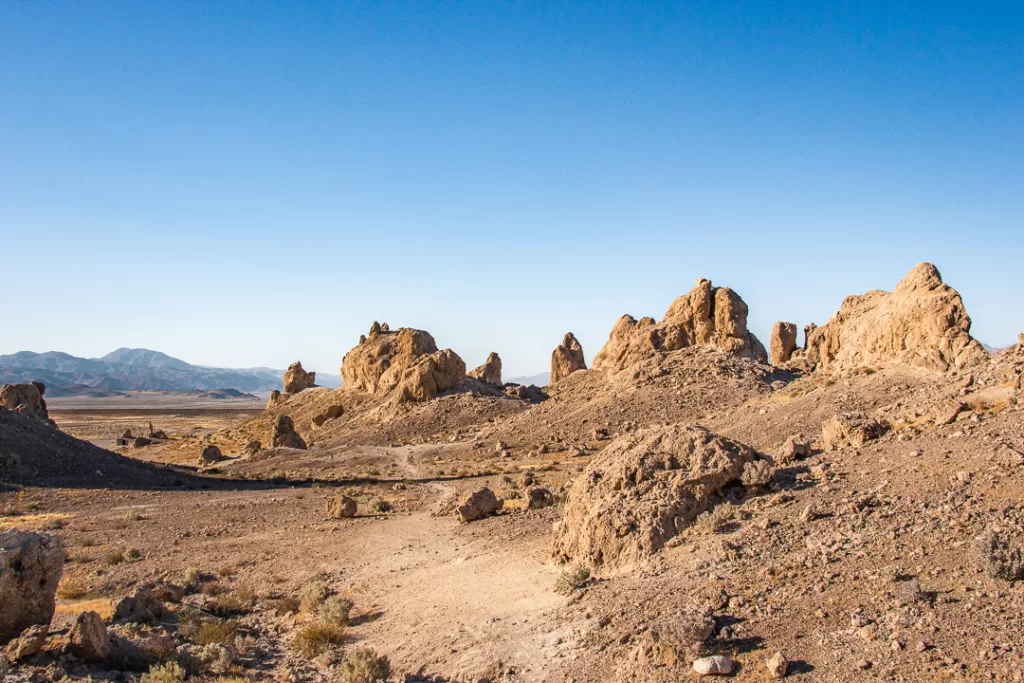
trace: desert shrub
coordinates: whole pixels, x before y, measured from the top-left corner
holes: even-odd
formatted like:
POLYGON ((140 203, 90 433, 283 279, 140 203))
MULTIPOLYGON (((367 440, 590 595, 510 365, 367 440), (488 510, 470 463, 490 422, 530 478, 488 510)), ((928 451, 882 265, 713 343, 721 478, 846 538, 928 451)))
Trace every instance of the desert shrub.
POLYGON ((123 561, 128 563, 135 562, 141 560, 142 556, 140 551, 134 548, 126 548, 123 552, 122 557, 123 561))
POLYGON ((373 498, 368 505, 369 509, 374 512, 380 514, 388 512, 392 509, 391 503, 381 498, 373 498))
POLYGON ((192 639, 195 644, 203 646, 210 645, 229 645, 233 642, 238 630, 238 622, 231 620, 219 622, 211 621, 201 623, 192 639))
POLYGON ((277 598, 271 598, 264 601, 266 606, 280 616, 290 613, 297 613, 300 608, 300 602, 298 598, 291 596, 277 598))
POLYGON ((167 662, 167 663, 151 667, 148 672, 141 677, 140 683, 181 683, 186 679, 186 674, 183 668, 177 662, 167 662))
POLYGON ((1024 580, 1024 550, 1019 542, 1014 542, 1005 532, 988 530, 976 539, 973 547, 976 563, 983 572, 993 578, 1011 581, 1024 580))
POLYGON ((572 566, 563 571, 556 582, 555 587, 555 592, 565 595, 569 595, 586 585, 591 575, 590 570, 585 567, 579 566, 572 566))
POLYGON ((199 587, 200 592, 209 596, 216 596, 222 594, 225 590, 217 580, 210 580, 201 583, 199 587))
POLYGON ((94 592, 90 590, 82 580, 75 577, 65 576, 60 582, 56 591, 56 596, 61 599, 68 600, 80 600, 94 595, 94 592))
POLYGON ((755 460, 745 464, 741 474, 741 481, 746 486, 765 486, 772 480, 772 469, 768 462, 764 460, 755 460))
POLYGON ((351 612, 354 605, 350 599, 339 596, 332 596, 325 599, 318 608, 317 613, 320 619, 326 623, 344 627, 348 625, 351 612))
POLYGON ((126 521, 143 521, 147 519, 141 512, 134 510, 130 510, 126 512, 124 517, 126 521))
POLYGON ((703 533, 717 533, 725 529, 734 519, 734 513, 731 507, 727 504, 721 504, 699 515, 695 521, 693 527, 697 531, 703 533))
POLYGON ((391 674, 390 662, 386 656, 378 655, 372 649, 360 648, 347 653, 340 664, 340 675, 342 683, 373 683, 380 680, 387 680, 391 674))
POLYGON ((176 612, 178 633, 184 638, 189 639, 194 639, 203 624, 201 612, 195 608, 183 604, 176 612))
POLYGON ((249 590, 240 590, 229 594, 222 594, 207 602, 206 609, 213 614, 223 617, 229 617, 247 613, 255 606, 255 597, 249 590))
POLYGON ((202 572, 198 568, 190 567, 184 571, 183 577, 185 585, 196 585, 202 580, 203 576, 202 572))
POLYGON ((310 614, 315 614, 318 610, 320 606, 331 594, 330 588, 324 581, 318 578, 314 578, 303 586, 300 590, 299 597, 301 610, 310 614))
POLYGON ((113 549, 104 554, 102 558, 102 563, 107 566, 115 566, 124 562, 124 549, 116 548, 118 549, 113 549))
POLYGON ((57 531, 62 529, 66 526, 64 520, 53 518, 55 519, 49 519, 43 522, 39 527, 40 530, 45 531, 57 531))
POLYGON ((306 658, 313 658, 339 645, 343 642, 345 631, 344 627, 317 621, 305 626, 297 632, 292 643, 292 649, 299 655, 306 658))

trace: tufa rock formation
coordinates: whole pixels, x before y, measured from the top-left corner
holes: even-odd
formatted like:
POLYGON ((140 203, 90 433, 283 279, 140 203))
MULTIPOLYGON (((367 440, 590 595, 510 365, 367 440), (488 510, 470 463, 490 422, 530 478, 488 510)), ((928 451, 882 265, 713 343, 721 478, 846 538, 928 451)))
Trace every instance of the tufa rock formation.
POLYGON ((106 658, 110 649, 110 638, 105 624, 101 616, 95 611, 86 611, 78 614, 71 627, 69 634, 68 650, 77 656, 89 662, 100 662, 106 658))
POLYGON ((282 402, 282 393, 278 390, 273 390, 270 395, 268 401, 266 408, 268 410, 272 409, 282 402))
POLYGON ((292 418, 286 415, 279 415, 276 423, 273 429, 271 440, 272 447, 282 447, 300 449, 306 449, 307 445, 300 435, 296 432, 292 418))
POLYGON ((289 366, 283 376, 284 390, 285 394, 293 394, 301 392, 305 389, 315 387, 315 372, 306 372, 303 368, 301 362, 297 361, 289 366))
POLYGON ((667 541, 692 525, 698 516, 713 505, 712 497, 731 482, 740 480, 746 465, 757 459, 757 454, 749 447, 695 426, 675 425, 668 427, 654 427, 623 436, 610 443, 576 480, 568 492, 563 519, 555 535, 554 554, 562 562, 576 562, 592 568, 623 568, 639 563, 660 550, 667 541))
POLYGON ((384 330, 375 322, 369 336, 346 354, 342 362, 341 373, 345 388, 381 395, 394 393, 399 401, 427 401, 439 393, 453 388, 466 377, 465 362, 451 349, 438 350, 433 337, 427 332, 410 328, 402 328, 396 332, 384 330))
POLYGON ((806 349, 795 354, 795 358, 824 371, 843 371, 860 367, 874 367, 900 363, 938 371, 967 366, 988 356, 983 347, 970 336, 971 322, 958 292, 944 283, 938 270, 932 264, 920 263, 890 292, 875 290, 859 296, 848 296, 830 322, 819 327, 808 326, 806 349))
POLYGON ((787 322, 778 322, 772 327, 770 342, 770 360, 773 365, 781 365, 788 362, 797 348, 797 329, 795 324, 787 322))
POLYGON ((638 321, 626 314, 619 319, 613 328, 606 344, 594 359, 593 369, 618 372, 658 352, 669 352, 692 346, 712 346, 736 356, 766 361, 767 355, 763 346, 747 328, 747 306, 735 291, 725 287, 713 287, 711 281, 702 278, 697 280, 693 289, 673 302, 660 323, 647 316, 638 321))
POLYGON ((46 403, 43 397, 45 393, 45 385, 40 382, 34 381, 26 384, 5 384, 0 387, 0 407, 31 416, 55 426, 55 424, 49 417, 46 403))
POLYGON ((25 629, 34 625, 48 626, 55 612, 55 594, 62 572, 65 558, 59 537, 42 533, 11 530, 0 534, 0 639, 1 645, 16 637, 25 629))
POLYGON ((574 372, 587 369, 582 347, 571 331, 564 336, 562 343, 552 353, 550 378, 549 383, 553 384, 560 381, 574 372))
POLYGON ((477 379, 483 382, 498 386, 502 386, 501 374, 502 370, 502 363, 500 358, 497 353, 491 352, 483 364, 468 373, 469 376, 477 379))

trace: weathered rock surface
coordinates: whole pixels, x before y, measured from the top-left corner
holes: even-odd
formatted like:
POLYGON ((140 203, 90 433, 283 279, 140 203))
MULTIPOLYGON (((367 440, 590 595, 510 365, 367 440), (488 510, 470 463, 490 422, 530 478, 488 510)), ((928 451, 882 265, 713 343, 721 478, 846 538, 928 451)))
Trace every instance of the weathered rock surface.
POLYGON ((546 400, 548 396, 543 390, 535 385, 526 386, 517 384, 505 386, 504 391, 505 395, 522 400, 534 402, 540 402, 546 400))
POLYGON ((41 381, 21 384, 5 384, 0 387, 0 407, 31 416, 51 424, 55 424, 49 417, 46 403, 43 397, 45 393, 45 386, 41 381))
POLYGON ((344 414, 344 409, 342 405, 336 404, 311 418, 311 422, 314 427, 319 427, 324 425, 327 421, 336 419, 344 414))
POLYGON ((701 676, 718 675, 727 675, 732 673, 733 667, 733 663, 731 659, 722 655, 716 655, 700 658, 694 661, 692 665, 694 672, 701 676))
POLYGON ((268 401, 266 408, 268 410, 276 406, 281 403, 282 399, 282 393, 278 390, 273 390, 270 395, 268 401))
POLYGON ((19 637, 11 641, 6 648, 6 656, 12 662, 17 662, 22 659, 29 657, 41 651, 45 645, 47 640, 49 630, 47 626, 39 625, 35 625, 29 627, 22 632, 19 637))
POLYGON ((104 660, 110 649, 110 638, 103 620, 99 614, 93 611, 88 611, 78 614, 70 630, 68 648, 75 655, 87 661, 96 662, 104 660))
POLYGON ((822 427, 822 441, 827 449, 834 449, 846 447, 859 447, 870 441, 878 438, 888 431, 888 427, 877 420, 860 413, 843 413, 825 422, 822 427))
POLYGON ((965 367, 985 358, 988 352, 970 335, 971 321, 958 292, 944 283, 938 270, 930 263, 921 263, 909 272, 892 293, 878 290, 846 298, 838 311, 826 325, 809 327, 806 349, 794 355, 821 370, 840 371, 863 367, 878 367, 894 364, 905 364, 938 371, 965 367))
POLYGON ((399 401, 427 401, 439 393, 453 388, 466 377, 465 362, 451 349, 438 350, 432 336, 427 332, 404 327, 396 332, 382 330, 376 322, 368 338, 347 353, 343 360, 341 374, 346 388, 382 395, 394 392, 399 401))
POLYGON ((210 465, 225 460, 225 458, 217 445, 210 445, 205 447, 199 458, 199 464, 202 466, 210 465))
POLYGON ((252 456, 258 454, 262 449, 262 445, 260 441, 255 439, 250 439, 243 448, 243 453, 248 456, 252 456))
POLYGON ((771 334, 770 345, 770 360, 773 365, 781 365, 788 362, 797 348, 797 328, 794 323, 786 322, 777 322, 773 327, 771 334))
POLYGON ((17 636, 25 629, 34 625, 48 626, 55 610, 55 592, 61 576, 65 557, 59 537, 43 533, 11 530, 0 534, 0 630, 0 645, 17 636))
POLYGON ((593 369, 617 372, 660 352, 669 352, 692 346, 708 346, 721 349, 733 355, 767 362, 767 355, 762 344, 747 328, 748 308, 738 294, 726 287, 714 287, 710 281, 702 278, 697 280, 693 289, 673 302, 660 323, 647 316, 638 321, 629 315, 622 316, 613 327, 608 341, 594 359, 593 369))
POLYGON ((303 439, 294 428, 294 423, 291 417, 287 415, 279 415, 272 432, 271 443, 273 447, 282 447, 300 449, 306 449, 307 445, 303 439))
POLYGON ((152 585, 144 585, 139 587, 133 592, 119 601, 115 608, 115 619, 137 622, 152 622, 160 618, 164 612, 163 604, 153 596, 152 585))
POLYGON ((354 517, 357 511, 357 504, 355 500, 348 496, 342 495, 337 495, 327 500, 327 513, 328 517, 333 519, 348 518, 354 517))
POLYGON ((483 382, 498 386, 502 386, 501 372, 502 374, 502 363, 498 354, 492 351, 484 363, 468 373, 469 376, 477 379, 483 382))
POLYGON ((285 394, 293 394, 301 392, 305 389, 315 387, 315 372, 306 372, 303 368, 301 362, 297 361, 289 366, 283 376, 284 390, 285 394))
POLYGON ((464 494, 460 499, 457 505, 456 512, 462 522, 469 522, 481 519, 496 512, 501 509, 501 503, 494 493, 488 488, 483 488, 477 491, 464 494))
POLYGON ((696 426, 675 425, 670 427, 653 427, 617 438, 590 464, 569 490, 563 519, 555 535, 554 554, 559 561, 580 563, 593 568, 623 568, 639 563, 660 550, 667 541, 691 525, 698 516, 713 505, 712 497, 728 483, 740 479, 745 465, 758 457, 751 448, 696 426))
POLYGON ((553 384, 567 377, 574 372, 587 369, 582 347, 571 331, 564 336, 562 343, 552 353, 550 378, 549 382, 553 384))

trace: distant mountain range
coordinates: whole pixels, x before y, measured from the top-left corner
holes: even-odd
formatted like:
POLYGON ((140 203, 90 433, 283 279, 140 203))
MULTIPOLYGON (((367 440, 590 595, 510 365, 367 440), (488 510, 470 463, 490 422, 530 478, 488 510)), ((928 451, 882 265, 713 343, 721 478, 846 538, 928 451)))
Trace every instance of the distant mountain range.
POLYGON ((545 372, 534 375, 509 378, 506 382, 520 384, 528 386, 532 384, 537 386, 542 387, 548 384, 551 373, 545 372))
MULTIPOLYGON (((43 382, 47 387, 47 397, 145 390, 180 392, 231 390, 248 393, 263 393, 282 388, 283 370, 264 368, 231 369, 196 366, 154 350, 121 348, 100 358, 92 359, 76 357, 62 352, 37 353, 26 351, 0 357, 0 383, 17 383, 35 380, 43 382)), ((340 386, 340 376, 318 375, 318 384, 331 387, 340 386)))

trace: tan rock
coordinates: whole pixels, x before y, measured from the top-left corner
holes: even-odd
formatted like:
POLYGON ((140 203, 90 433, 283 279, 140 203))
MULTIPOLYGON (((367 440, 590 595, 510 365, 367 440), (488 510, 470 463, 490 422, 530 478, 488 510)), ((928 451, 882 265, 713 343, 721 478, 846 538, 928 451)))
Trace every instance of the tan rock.
POLYGON ((770 658, 765 661, 765 666, 771 679, 782 679, 787 675, 789 662, 782 652, 776 651, 770 658))
POLYGON ((280 404, 282 400, 282 393, 278 390, 273 390, 270 395, 266 408, 268 410, 273 408, 280 404))
POLYGON ((104 660, 110 649, 110 638, 105 624, 101 616, 92 610, 78 614, 70 630, 68 648, 72 653, 87 661, 96 662, 104 660))
POLYGON ((342 416, 344 412, 343 406, 339 404, 331 406, 325 410, 311 418, 311 421, 314 427, 319 427, 324 425, 327 421, 335 419, 342 416))
POLYGON ((262 445, 260 441, 255 439, 250 439, 246 444, 243 449, 243 454, 248 456, 252 456, 258 454, 262 449, 262 445))
POLYGON ((399 401, 424 401, 433 398, 440 392, 454 388, 466 376, 465 364, 457 354, 449 349, 439 351, 432 336, 427 332, 404 327, 397 331, 383 331, 376 324, 369 337, 347 353, 343 360, 341 370, 344 386, 348 389, 383 395, 394 392, 399 401))
POLYGON ((501 376, 502 370, 502 363, 498 353, 492 352, 483 364, 468 373, 469 376, 477 379, 483 382, 498 386, 502 386, 501 376))
POLYGON ((888 427, 877 420, 858 413, 843 413, 824 423, 822 429, 822 441, 828 450, 846 447, 860 447, 868 442, 878 438, 888 431, 888 427))
POLYGON ((714 287, 710 281, 702 278, 697 280, 693 289, 673 302, 660 323, 649 317, 637 321, 632 316, 626 315, 620 318, 613 328, 608 341, 595 358, 592 368, 610 372, 617 372, 660 352, 669 352, 692 346, 709 346, 721 349, 733 355, 767 361, 767 355, 763 346, 747 328, 748 307, 734 291, 726 287, 714 287))
POLYGON ((305 389, 315 387, 315 372, 306 372, 303 368, 301 362, 297 361, 290 365, 284 374, 284 392, 287 394, 293 394, 301 392, 305 389))
POLYGON ((33 625, 24 630, 17 638, 9 643, 6 649, 6 656, 12 662, 17 662, 22 659, 29 657, 36 654, 41 651, 47 642, 49 627, 41 625, 33 625))
POLYGON ((594 568, 625 568, 641 562, 660 550, 667 541, 691 525, 711 504, 711 496, 721 491, 726 484, 741 477, 745 465, 755 459, 756 453, 749 447, 695 426, 676 425, 667 427, 655 427, 624 435, 614 440, 593 460, 568 491, 563 520, 555 535, 554 556, 562 562, 575 562, 594 568))
POLYGON ((713 655, 695 660, 692 665, 693 671, 700 676, 719 675, 727 675, 732 673, 733 667, 733 663, 731 659, 722 655, 713 655))
POLYGON ((789 361, 797 347, 797 329, 795 324, 787 322, 777 322, 773 327, 771 334, 770 345, 770 360, 773 365, 781 365, 789 361))
POLYGON ((0 387, 0 407, 31 416, 55 426, 55 424, 49 417, 46 403, 42 396, 46 393, 44 383, 34 381, 30 383, 18 384, 5 384, 0 387))
POLYGON ((582 347, 571 331, 564 336, 562 343, 552 353, 550 378, 549 382, 553 384, 567 377, 574 372, 587 369, 582 347))
POLYGON ((942 282, 940 272, 932 264, 920 263, 890 292, 875 290, 859 296, 847 297, 838 311, 827 324, 811 329, 808 334, 805 355, 808 362, 825 371, 841 371, 862 367, 879 367, 896 364, 904 364, 939 371, 968 366, 987 357, 987 352, 970 334, 971 322, 958 292, 942 282))
POLYGON ((477 491, 464 494, 460 499, 456 508, 456 512, 462 522, 469 522, 481 519, 496 512, 501 509, 502 504, 491 490, 485 487, 477 491))
POLYGON ((200 466, 206 466, 225 460, 225 458, 217 445, 210 445, 205 447, 199 458, 199 462, 200 466))
POLYGON ((0 645, 21 634, 27 628, 34 625, 48 626, 55 611, 55 592, 61 576, 64 562, 64 554, 59 537, 37 532, 11 530, 0 534, 0 639, 0 645))
POLYGON ((357 504, 355 500, 348 496, 342 495, 337 495, 327 500, 327 513, 328 517, 333 519, 348 518, 354 517, 357 511, 357 504))
POLYGON ((274 427, 271 438, 271 443, 272 447, 282 447, 300 449, 306 449, 307 446, 305 442, 295 429, 292 418, 287 415, 279 415, 274 427))

